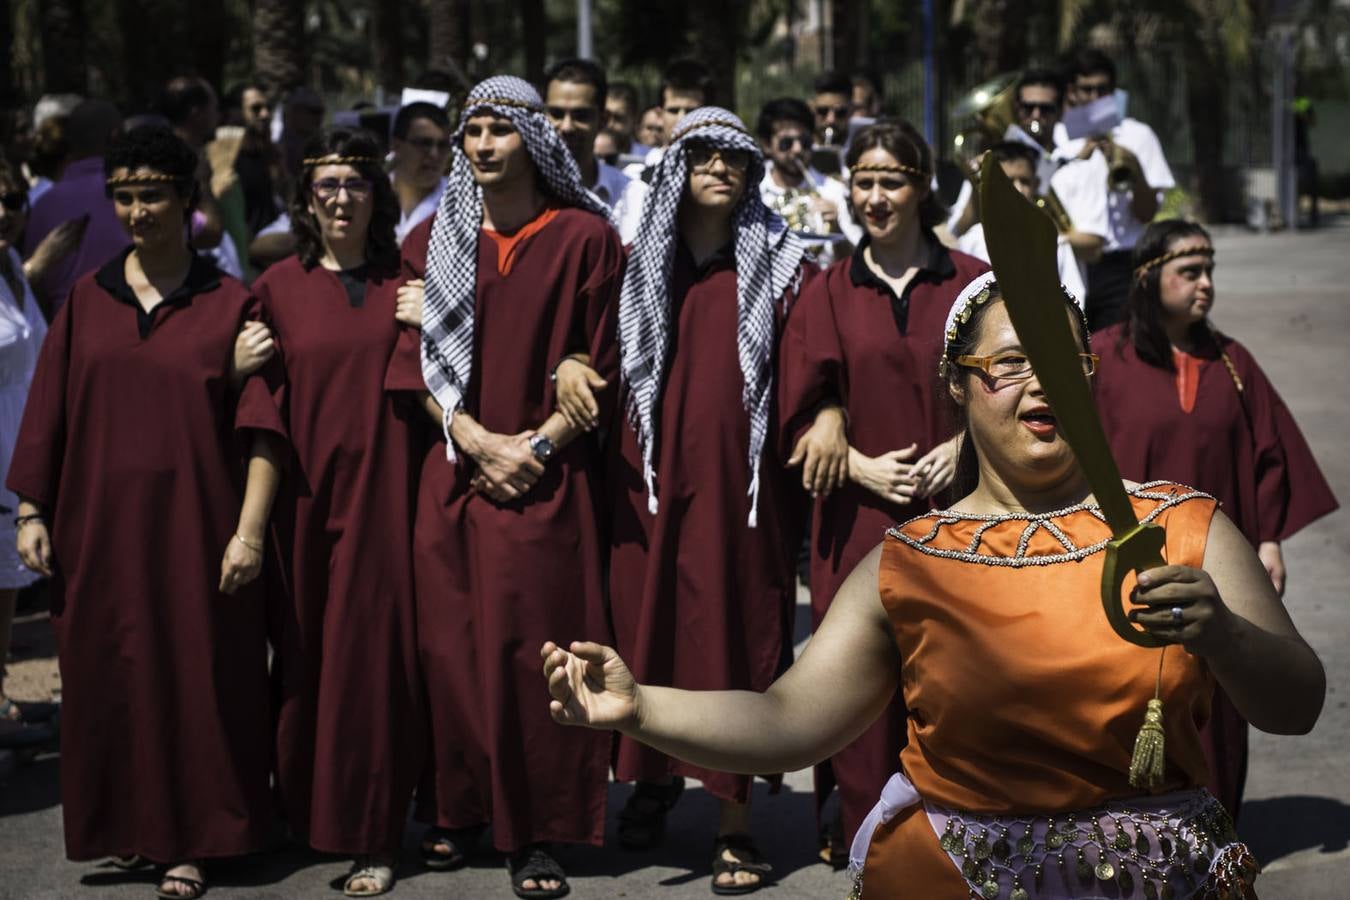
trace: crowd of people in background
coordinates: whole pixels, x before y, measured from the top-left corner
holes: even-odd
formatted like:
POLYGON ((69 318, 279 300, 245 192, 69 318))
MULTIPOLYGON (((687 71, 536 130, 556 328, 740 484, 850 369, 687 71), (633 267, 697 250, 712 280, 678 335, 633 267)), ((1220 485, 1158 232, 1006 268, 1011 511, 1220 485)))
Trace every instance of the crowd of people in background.
MULTIPOLYGON (((570 890, 556 844, 604 844, 608 780, 636 783, 618 816, 619 846, 655 849, 690 777, 720 802, 709 856, 714 894, 748 894, 770 883, 771 867, 750 827, 751 770, 779 786, 784 758, 699 751, 698 728, 605 733, 557 726, 580 718, 553 673, 592 663, 611 691, 618 657, 548 645, 553 711, 540 684, 540 646, 571 636, 617 648, 630 682, 695 691, 767 691, 790 667, 800 560, 812 621, 883 669, 890 637, 878 583, 899 636, 925 633, 877 573, 877 545, 890 528, 979 495, 973 472, 1029 479, 1026 460, 999 457, 971 399, 974 384, 1036 384, 1013 342, 988 351, 998 307, 973 166, 941 200, 942 160, 919 131, 890 110, 876 74, 823 73, 807 96, 772 98, 748 123, 720 104, 708 67, 692 59, 671 63, 651 98, 584 58, 554 63, 537 86, 507 75, 489 78, 463 96, 417 88, 395 109, 334 112, 308 87, 277 96, 250 80, 223 93, 196 76, 170 80, 157 109, 127 116, 103 98, 45 97, 0 170, 0 458, 11 519, 0 542, 0 660, 18 590, 47 577, 62 670, 62 794, 67 856, 154 870, 159 897, 200 897, 210 860, 263 850, 280 822, 291 839, 354 860, 343 893, 366 897, 393 890, 407 815, 424 825, 417 855, 430 870, 456 870, 491 841, 521 898, 561 897, 570 890)), ((1280 543, 1337 505, 1284 403, 1247 350, 1212 326, 1214 246, 1199 224, 1154 222, 1175 180, 1151 127, 1119 113, 1099 132, 1069 129, 1066 113, 1116 96, 1112 60, 1086 49, 1015 80, 1012 124, 984 151, 1059 230, 1056 264, 1123 475, 1136 482, 1181 482, 1218 499, 1242 538, 1224 559, 1258 559, 1269 579, 1235 615, 1271 622, 1287 577, 1280 543)), ((814 765, 821 859, 840 868, 878 823, 868 816, 919 738, 933 747, 927 695, 895 676, 798 762, 814 765)), ((1195 665, 1175 671, 1195 709, 1169 789, 1208 787, 1232 818, 1240 813, 1248 718, 1274 731, 1310 728, 1307 716, 1276 717, 1218 655, 1219 682, 1195 665)), ((978 863, 944 875, 982 896, 1029 897, 1022 880, 985 864, 999 827, 985 823, 978 863)), ((0 691, 0 740, 16 747, 49 726, 0 691)), ((1311 663, 1289 650, 1290 691, 1317 694, 1311 663)), ((1156 514, 1199 496, 1180 489, 1133 495, 1156 514)), ((1086 547, 1101 525, 1089 515, 1064 528, 1086 547)), ((1091 804, 1128 796, 1114 770, 1091 804)), ((1203 531, 1184 556, 1193 572, 1208 564, 1203 531)), ((1053 442, 1053 416, 1038 406, 1032 434, 1053 442)), ((1181 874, 1136 869, 1155 890, 1181 874)), ((986 747, 990 769, 1018 763, 986 747)), ((1057 498, 1082 487, 1064 474, 1057 498)))

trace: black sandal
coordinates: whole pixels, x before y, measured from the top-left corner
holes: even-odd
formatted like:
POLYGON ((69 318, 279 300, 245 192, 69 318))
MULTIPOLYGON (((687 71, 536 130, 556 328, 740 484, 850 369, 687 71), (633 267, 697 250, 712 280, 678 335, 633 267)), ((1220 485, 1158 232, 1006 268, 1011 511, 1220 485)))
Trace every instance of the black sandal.
POLYGON ((204 881, 190 877, 165 874, 160 877, 156 892, 156 896, 165 900, 196 900, 206 893, 206 885, 204 881), (189 893, 181 893, 167 892, 163 889, 165 885, 170 883, 183 885, 189 889, 189 893))
POLYGON ((528 900, 549 900, 563 897, 569 894, 570 888, 566 880, 566 875, 560 864, 548 853, 544 844, 533 844, 513 854, 508 858, 507 867, 511 876, 512 888, 516 896, 528 900), (527 880, 533 880, 537 884, 544 880, 555 880, 560 882, 560 886, 551 890, 540 887, 525 889, 522 884, 527 880))
POLYGON ((658 846, 664 838, 667 814, 675 805, 684 790, 685 782, 683 777, 675 776, 669 785, 658 785, 639 782, 620 813, 618 830, 620 846, 628 850, 647 850, 658 846))
POLYGON ((715 843, 715 854, 712 869, 712 893, 719 895, 741 895, 754 892, 766 886, 772 866, 766 862, 750 836, 745 834, 719 835, 715 843), (735 875, 738 871, 759 875, 759 881, 747 884, 719 884, 716 879, 723 874, 735 875), (727 860, 724 856, 725 851, 729 851, 736 857, 736 861, 727 860))
POLYGON ((842 818, 842 813, 838 812, 829 823, 821 827, 819 844, 820 848, 819 855, 822 861, 831 866, 833 870, 838 871, 847 867, 850 860, 850 848, 845 842, 844 828, 842 818))
POLYGON ((486 827, 482 825, 453 829, 432 826, 425 831, 419 846, 420 857, 426 867, 435 871, 447 871, 464 867, 486 827), (450 854, 438 852, 435 847, 440 844, 447 844, 451 849, 450 854))

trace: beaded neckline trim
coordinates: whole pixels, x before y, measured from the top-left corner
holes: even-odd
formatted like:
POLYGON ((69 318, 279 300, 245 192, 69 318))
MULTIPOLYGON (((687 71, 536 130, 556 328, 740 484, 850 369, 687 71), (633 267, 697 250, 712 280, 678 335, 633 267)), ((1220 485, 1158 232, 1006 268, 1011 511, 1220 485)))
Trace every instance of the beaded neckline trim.
MULTIPOLYGON (((914 549, 931 556, 987 565, 1011 567, 1043 566, 1064 562, 1079 561, 1105 549, 1112 538, 1079 548, 1053 520, 1078 512, 1087 512, 1105 524, 1105 518, 1096 504, 1083 503, 1046 513, 1009 513, 994 515, 962 513, 948 510, 938 511, 915 517, 887 532, 892 537, 914 549), (979 553, 985 532, 998 525, 1009 521, 1018 521, 1027 523, 1019 538, 1015 555, 1011 557, 979 553), (938 549, 928 546, 945 526, 957 524, 964 521, 981 522, 965 550, 938 549), (1063 546, 1065 552, 1038 556, 1027 556, 1026 552, 1033 535, 1043 528, 1063 546), (931 518, 935 522, 928 533, 918 538, 911 537, 901 530, 911 523, 931 518)), ((1138 498, 1158 501, 1159 505, 1142 517, 1142 523, 1151 522, 1168 509, 1192 499, 1213 499, 1212 495, 1188 488, 1179 494, 1153 490, 1174 483, 1160 480, 1146 483, 1129 490, 1130 495, 1138 498)))

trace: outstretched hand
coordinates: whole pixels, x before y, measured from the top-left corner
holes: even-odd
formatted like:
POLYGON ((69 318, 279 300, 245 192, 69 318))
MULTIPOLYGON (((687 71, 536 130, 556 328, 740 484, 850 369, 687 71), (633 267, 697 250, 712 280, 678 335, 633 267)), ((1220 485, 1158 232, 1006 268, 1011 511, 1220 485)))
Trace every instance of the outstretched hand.
POLYGON ((550 714, 556 722, 566 725, 580 725, 600 729, 621 729, 637 721, 638 686, 627 666, 612 648, 591 642, 572 642, 566 651, 550 641, 540 649, 550 696, 550 714))

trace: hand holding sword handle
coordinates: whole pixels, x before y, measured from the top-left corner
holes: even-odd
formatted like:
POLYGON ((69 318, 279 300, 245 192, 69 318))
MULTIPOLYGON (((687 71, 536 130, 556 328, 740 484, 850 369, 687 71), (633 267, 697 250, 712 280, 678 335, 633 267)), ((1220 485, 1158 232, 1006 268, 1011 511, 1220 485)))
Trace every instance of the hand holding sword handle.
POLYGON ((1140 525, 1121 538, 1110 542, 1107 547, 1102 576, 1101 598, 1105 613, 1114 631, 1125 640, 1146 648, 1157 648, 1165 646, 1167 642, 1136 627, 1129 619, 1122 605, 1121 593, 1125 579, 1130 572, 1140 572, 1166 565, 1161 553, 1167 536, 1161 526, 1149 523, 1140 525))

